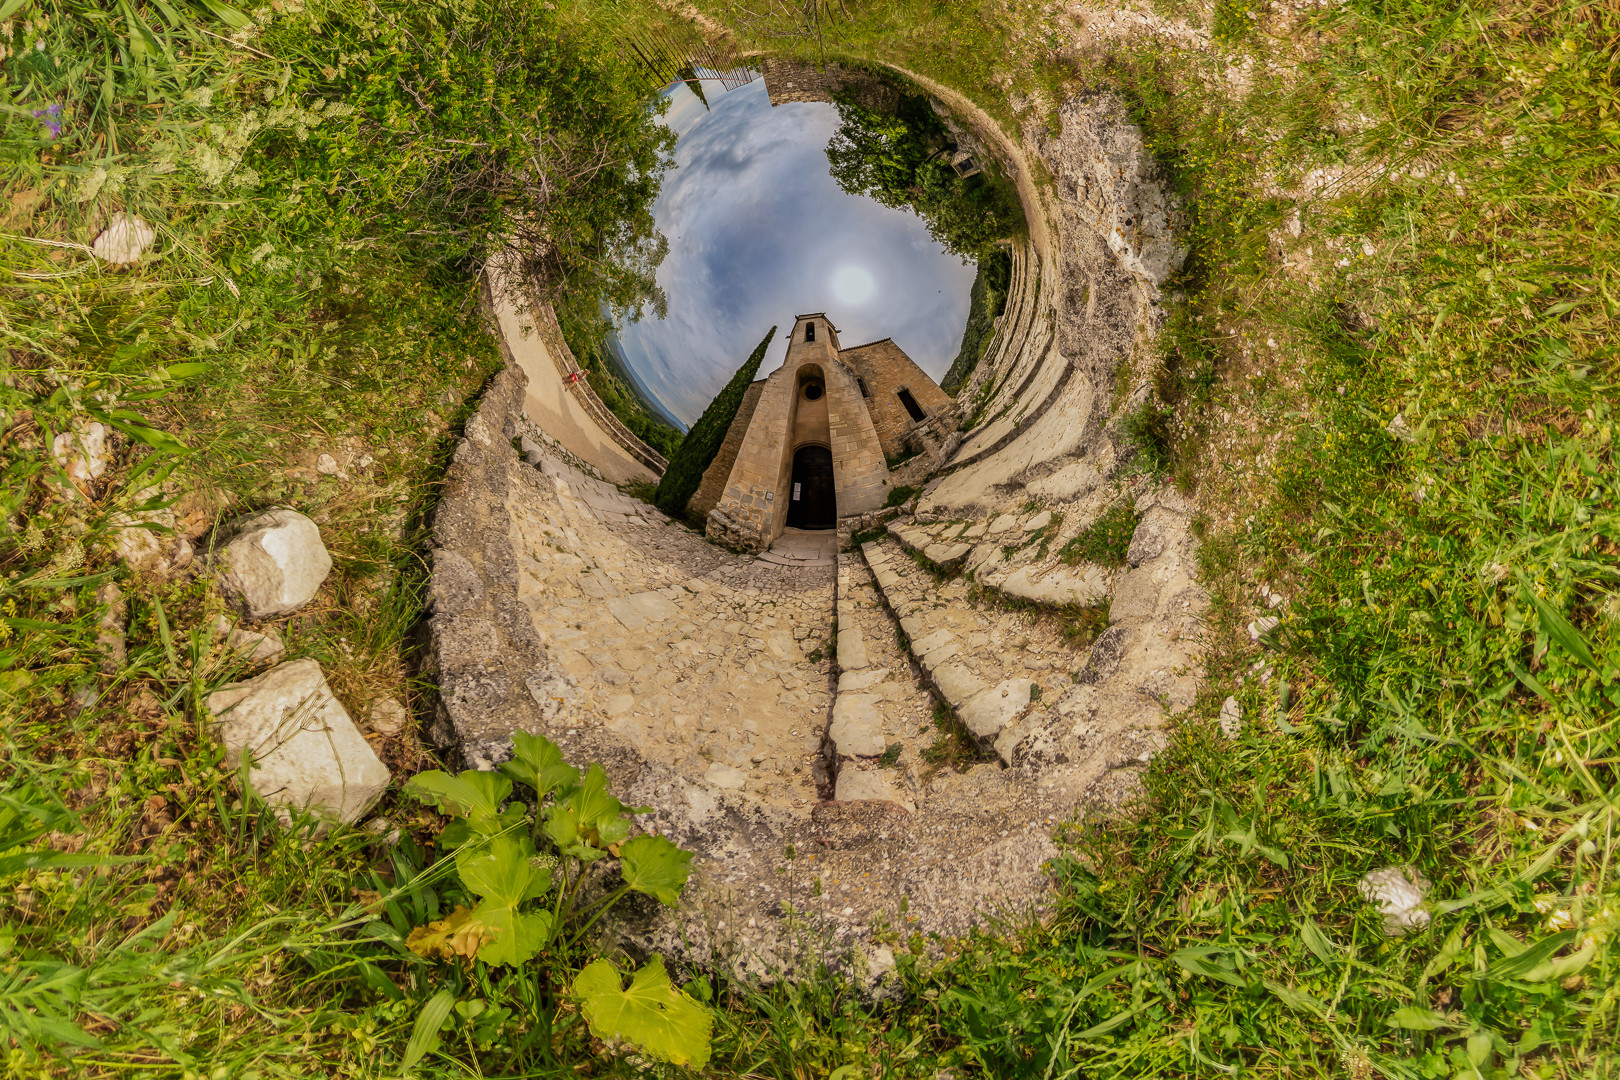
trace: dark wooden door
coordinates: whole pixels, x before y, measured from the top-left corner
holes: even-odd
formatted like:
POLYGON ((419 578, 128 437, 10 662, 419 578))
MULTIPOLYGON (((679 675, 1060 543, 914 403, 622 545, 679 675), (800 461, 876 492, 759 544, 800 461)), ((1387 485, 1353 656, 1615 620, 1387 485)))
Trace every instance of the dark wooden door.
POLYGON ((787 526, 804 529, 831 529, 836 527, 836 505, 831 451, 824 446, 803 446, 794 453, 787 526))

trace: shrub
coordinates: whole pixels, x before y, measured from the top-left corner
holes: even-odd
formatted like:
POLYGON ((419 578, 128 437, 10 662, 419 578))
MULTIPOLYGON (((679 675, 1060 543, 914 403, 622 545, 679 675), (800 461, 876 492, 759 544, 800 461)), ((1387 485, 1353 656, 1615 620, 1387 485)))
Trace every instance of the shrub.
POLYGON ((777 328, 773 326, 728 383, 705 410, 676 450, 658 486, 654 501, 661 510, 673 517, 684 517, 688 502, 701 483, 705 471, 717 455, 749 385, 757 372, 777 328))
POLYGON ((1116 567, 1124 564, 1129 546, 1139 518, 1134 509, 1134 502, 1127 498, 1113 504, 1094 521, 1061 548, 1060 557, 1065 564, 1072 565, 1085 562, 1107 567, 1116 567))

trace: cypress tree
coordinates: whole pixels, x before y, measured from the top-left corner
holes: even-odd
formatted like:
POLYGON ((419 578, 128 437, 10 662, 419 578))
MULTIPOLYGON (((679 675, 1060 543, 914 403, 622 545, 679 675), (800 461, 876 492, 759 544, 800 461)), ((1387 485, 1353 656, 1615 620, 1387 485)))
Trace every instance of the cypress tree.
POLYGON ((773 326, 728 383, 710 404, 689 431, 671 458, 654 495, 654 504, 667 514, 678 518, 684 516, 688 502, 700 485, 705 471, 717 455, 729 428, 739 409, 747 388, 754 378, 777 328, 773 326))

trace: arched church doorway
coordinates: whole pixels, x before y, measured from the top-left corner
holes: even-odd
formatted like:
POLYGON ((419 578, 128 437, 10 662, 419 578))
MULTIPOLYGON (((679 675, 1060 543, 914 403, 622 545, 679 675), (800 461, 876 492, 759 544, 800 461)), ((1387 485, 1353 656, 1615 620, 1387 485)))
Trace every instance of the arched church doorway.
POLYGON ((836 508, 832 453, 826 446, 806 445, 794 452, 786 526, 803 529, 831 529, 836 527, 836 508))

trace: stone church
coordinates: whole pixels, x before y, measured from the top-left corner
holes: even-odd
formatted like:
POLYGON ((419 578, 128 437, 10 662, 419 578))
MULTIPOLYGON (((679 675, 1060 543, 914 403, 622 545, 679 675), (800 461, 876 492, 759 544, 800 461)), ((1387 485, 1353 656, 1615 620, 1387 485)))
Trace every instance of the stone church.
POLYGON ((723 544, 743 550, 764 550, 787 529, 833 529, 840 518, 883 507, 889 494, 891 467, 921 452, 937 458, 961 420, 957 405, 891 338, 842 349, 836 329, 824 312, 797 316, 783 367, 750 385, 718 453, 689 504, 692 510, 707 517, 707 535, 723 544))

